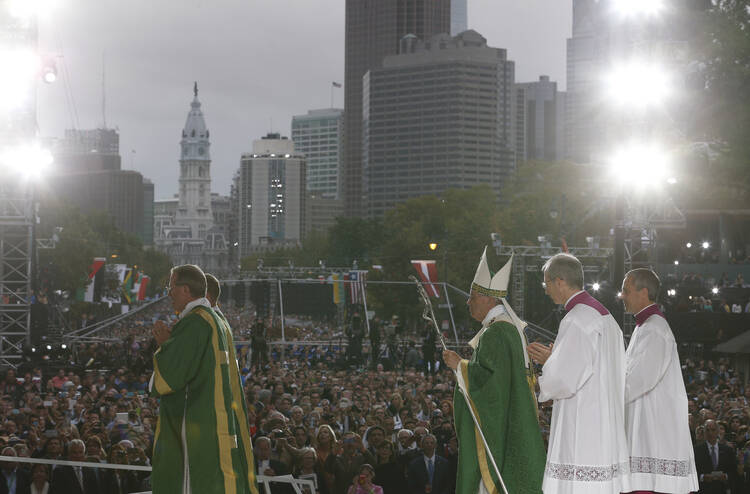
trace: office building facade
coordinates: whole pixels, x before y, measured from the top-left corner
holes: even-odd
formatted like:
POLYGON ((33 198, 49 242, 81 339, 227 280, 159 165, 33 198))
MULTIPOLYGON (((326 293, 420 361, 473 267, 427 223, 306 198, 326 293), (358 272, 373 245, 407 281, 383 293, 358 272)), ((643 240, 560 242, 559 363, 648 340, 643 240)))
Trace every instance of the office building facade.
POLYGON ((384 58, 398 53, 400 40, 410 33, 424 40, 436 34, 450 32, 451 0, 346 0, 345 27, 345 126, 346 131, 344 142, 343 194, 347 215, 363 215, 362 174, 362 95, 362 78, 368 70, 380 67, 384 58))
POLYGON ((292 120, 292 139, 297 154, 304 155, 306 159, 307 175, 306 180, 308 192, 317 196, 329 199, 340 199, 340 173, 343 150, 343 109, 332 109, 311 110, 305 115, 294 116, 292 120))
POLYGON ((296 153, 293 141, 278 134, 270 134, 253 142, 253 152, 242 154, 237 182, 238 222, 237 240, 239 259, 258 252, 299 245, 304 236, 306 221, 306 166, 305 157, 296 153))
POLYGON ((516 157, 517 163, 533 160, 544 161, 556 161, 564 159, 564 121, 565 93, 557 91, 557 83, 549 80, 549 76, 540 76, 539 80, 534 82, 516 83, 514 89, 513 101, 515 106, 513 113, 514 131, 516 135, 516 157))
POLYGON ((435 36, 428 40, 406 39, 400 55, 386 57, 382 68, 370 70, 365 76, 363 84, 364 166, 366 200, 369 216, 378 217, 399 203, 411 198, 429 194, 439 194, 449 188, 467 188, 486 183, 499 195, 504 181, 515 169, 511 116, 511 97, 514 78, 514 62, 508 60, 506 50, 488 47, 485 38, 471 29, 455 37, 446 34, 435 36))

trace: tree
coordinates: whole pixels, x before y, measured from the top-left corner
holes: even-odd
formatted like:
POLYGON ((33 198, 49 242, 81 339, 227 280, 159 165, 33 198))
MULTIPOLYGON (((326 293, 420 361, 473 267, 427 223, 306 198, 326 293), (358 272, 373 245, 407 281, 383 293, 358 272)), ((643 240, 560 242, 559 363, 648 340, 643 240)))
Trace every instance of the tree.
POLYGON ((690 39, 690 46, 692 62, 688 82, 693 92, 690 99, 693 103, 689 108, 692 113, 690 133, 694 139, 714 142, 721 156, 718 161, 719 169, 710 173, 727 184, 739 180, 746 185, 750 174, 750 170, 747 165, 750 160, 750 141, 746 138, 750 131, 750 106, 746 103, 750 97, 750 0, 702 0, 697 2, 694 36, 690 39))

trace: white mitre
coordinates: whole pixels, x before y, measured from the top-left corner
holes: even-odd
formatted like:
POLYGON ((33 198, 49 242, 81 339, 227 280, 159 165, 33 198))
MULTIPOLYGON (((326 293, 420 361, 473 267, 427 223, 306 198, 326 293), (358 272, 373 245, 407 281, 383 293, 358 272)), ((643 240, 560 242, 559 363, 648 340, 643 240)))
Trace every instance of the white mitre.
POLYGON ((515 313, 506 299, 513 259, 513 255, 503 267, 492 277, 487 261, 486 254, 487 247, 485 247, 475 274, 470 291, 498 299, 501 301, 505 314, 516 327, 522 342, 525 366, 528 368, 530 363, 528 354, 526 351, 527 342, 524 331, 527 323, 519 318, 515 313))

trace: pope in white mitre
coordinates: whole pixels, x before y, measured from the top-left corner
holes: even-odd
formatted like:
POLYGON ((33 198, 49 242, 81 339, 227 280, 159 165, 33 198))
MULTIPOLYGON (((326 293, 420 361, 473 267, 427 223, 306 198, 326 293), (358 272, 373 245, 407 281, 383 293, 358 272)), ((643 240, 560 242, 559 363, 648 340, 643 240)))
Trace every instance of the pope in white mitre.
POLYGON ((622 333, 617 323, 604 306, 583 290, 583 271, 581 263, 570 254, 557 254, 548 260, 543 267, 546 293, 557 304, 564 304, 567 313, 561 322, 554 345, 530 344, 528 348, 529 354, 535 361, 543 364, 542 374, 538 381, 540 390, 539 402, 554 400, 543 488, 544 494, 617 494, 630 491, 628 452, 624 423, 625 353, 622 333))
POLYGON ((656 274, 648 269, 635 269, 626 274, 622 288, 622 297, 626 310, 635 316, 636 326, 626 353, 625 417, 630 453, 631 487, 635 491, 682 494, 699 491, 699 486, 688 420, 688 400, 682 375, 676 342, 668 323, 656 303, 661 284, 656 274))

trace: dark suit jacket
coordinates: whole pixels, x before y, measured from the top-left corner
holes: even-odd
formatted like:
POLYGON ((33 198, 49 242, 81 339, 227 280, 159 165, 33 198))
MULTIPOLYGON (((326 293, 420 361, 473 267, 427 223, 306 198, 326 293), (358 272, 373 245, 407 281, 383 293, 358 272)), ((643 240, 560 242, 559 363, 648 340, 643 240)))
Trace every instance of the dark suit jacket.
POLYGON ((53 471, 50 486, 49 494, 97 494, 101 491, 97 473, 93 468, 83 468, 82 473, 84 485, 83 491, 80 484, 72 467, 68 466, 58 466, 53 471))
POLYGON ((139 487, 139 483, 133 471, 121 471, 119 485, 116 476, 115 471, 110 469, 103 472, 102 471, 100 480, 101 484, 101 492, 111 494, 128 494, 142 491, 139 487))
MULTIPOLYGON (((425 485, 429 483, 428 473, 423 454, 413 460, 409 465, 407 472, 407 479, 409 486, 409 491, 415 494, 425 492, 425 485)), ((446 459, 436 454, 435 459, 434 471, 432 485, 432 494, 447 494, 450 490, 450 470, 448 462, 446 459)))
POLYGON ((724 494, 727 488, 732 488, 732 492, 735 492, 734 487, 737 481, 737 462, 735 452, 731 447, 719 444, 719 449, 718 466, 714 469, 708 447, 705 441, 700 441, 694 448, 697 473, 700 481, 701 475, 708 474, 716 470, 721 471, 727 474, 728 478, 727 482, 716 481, 708 482, 700 482, 700 492, 708 494, 724 494))
MULTIPOLYGON (((30 480, 25 472, 20 468, 16 468, 16 494, 30 494, 30 480)), ((7 479, 4 470, 0 469, 0 494, 8 494, 7 479)))

